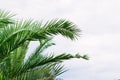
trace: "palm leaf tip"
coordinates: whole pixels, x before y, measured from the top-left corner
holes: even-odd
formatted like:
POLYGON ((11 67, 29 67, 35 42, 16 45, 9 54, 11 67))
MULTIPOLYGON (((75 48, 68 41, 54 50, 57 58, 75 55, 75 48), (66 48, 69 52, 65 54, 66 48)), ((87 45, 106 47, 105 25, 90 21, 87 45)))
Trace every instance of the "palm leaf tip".
POLYGON ((71 40, 72 38, 72 40, 77 38, 78 37, 81 30, 78 28, 77 27, 75 24, 69 21, 66 21, 63 26, 67 28, 65 29, 70 31, 68 33, 68 38, 69 36, 71 40))
POLYGON ((17 14, 10 13, 12 12, 1 10, 0 8, 0 19, 9 18, 11 18, 15 16, 17 14))
POLYGON ((46 23, 43 27, 43 31, 47 33, 49 35, 53 35, 60 34, 66 37, 71 39, 72 40, 77 39, 78 35, 79 37, 79 32, 82 31, 78 28, 77 27, 75 24, 67 20, 61 19, 57 20, 59 19, 53 19, 53 20, 46 22, 46 23))
POLYGON ((80 54, 76 54, 75 57, 76 58, 82 58, 86 60, 90 60, 89 59, 88 55, 85 55, 81 56, 80 54))
POLYGON ((89 57, 86 55, 85 54, 82 58, 88 60, 89 60, 89 57))
POLYGON ((13 24, 15 21, 14 22, 13 17, 16 15, 12 13, 7 11, 1 10, 0 11, 0 26, 1 28, 4 27, 9 24, 13 24))

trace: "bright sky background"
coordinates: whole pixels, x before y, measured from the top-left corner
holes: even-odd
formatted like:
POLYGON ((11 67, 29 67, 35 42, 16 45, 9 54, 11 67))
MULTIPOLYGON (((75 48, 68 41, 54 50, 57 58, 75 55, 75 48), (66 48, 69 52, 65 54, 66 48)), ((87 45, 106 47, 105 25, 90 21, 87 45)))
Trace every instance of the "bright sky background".
MULTIPOLYGON (((0 0, 0 8, 3 9, 11 11, 18 14, 17 18, 18 17, 22 19, 23 18, 33 18, 39 20, 47 20, 55 18, 63 18, 68 19, 78 25, 78 27, 82 30, 81 34, 82 34, 80 38, 77 41, 73 42, 72 41, 67 39, 60 36, 58 36, 53 40, 56 44, 56 46, 49 49, 53 52, 59 53, 64 52, 68 52, 74 54, 78 52, 82 54, 88 54, 90 58, 90 61, 73 59, 65 62, 65 66, 70 69, 68 72, 64 73, 61 77, 65 80, 116 80, 120 78, 120 48, 120 0, 0 0)), ((32 44, 33 47, 37 44, 32 44)))

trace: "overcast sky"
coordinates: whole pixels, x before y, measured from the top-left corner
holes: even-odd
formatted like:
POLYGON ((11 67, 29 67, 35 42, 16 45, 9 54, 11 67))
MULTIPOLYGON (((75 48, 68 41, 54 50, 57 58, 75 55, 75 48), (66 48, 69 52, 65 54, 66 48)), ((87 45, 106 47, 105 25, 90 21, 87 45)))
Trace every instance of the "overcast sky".
POLYGON ((77 53, 78 52, 81 54, 88 54, 90 58, 90 61, 73 59, 65 62, 65 66, 70 69, 68 72, 64 73, 61 77, 65 80, 116 80, 120 78, 120 27, 120 0, 0 0, 0 8, 3 9, 11 11, 18 14, 17 18, 18 17, 22 19, 23 18, 33 18, 39 20, 47 20, 55 18, 63 18, 68 19, 78 25, 78 27, 82 30, 81 35, 81 36, 77 41, 73 42, 72 41, 67 39, 60 36, 58 36, 53 40, 56 44, 56 46, 49 49, 53 52, 59 53, 64 52, 69 52, 73 54, 77 53))

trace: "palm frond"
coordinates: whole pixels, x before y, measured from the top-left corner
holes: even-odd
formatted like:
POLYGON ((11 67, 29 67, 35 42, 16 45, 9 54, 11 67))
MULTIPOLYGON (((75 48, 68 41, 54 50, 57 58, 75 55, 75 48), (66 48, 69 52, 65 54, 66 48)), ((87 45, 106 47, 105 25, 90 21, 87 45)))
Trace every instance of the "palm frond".
POLYGON ((12 13, 7 11, 1 10, 0 11, 0 28, 3 28, 9 24, 13 24, 14 22, 14 20, 12 18, 16 15, 12 13))
MULTIPOLYGON (((45 56, 40 55, 32 56, 32 58, 30 57, 23 66, 19 67, 18 68, 15 72, 17 72, 14 74, 18 75, 23 73, 27 71, 28 70, 36 68, 40 66, 43 66, 47 64, 57 63, 61 63, 62 61, 71 59, 72 58, 78 58, 70 54, 62 54, 57 56, 53 55, 48 56, 44 55, 45 56)), ((79 58, 84 58, 82 56, 79 58)))
POLYGON ((41 33, 47 33, 48 35, 52 35, 55 34, 53 35, 60 34, 68 38, 72 39, 72 40, 77 38, 77 36, 79 36, 80 29, 77 28, 76 25, 69 21, 62 19, 52 19, 54 20, 47 21, 46 24, 43 25, 43 31, 42 29, 43 32, 41 33))
POLYGON ((14 75, 13 80, 53 80, 59 75, 65 72, 66 71, 61 64, 50 64, 42 67, 41 66, 37 68, 29 70, 19 75, 14 75))
POLYGON ((42 26, 43 25, 35 22, 33 22, 30 20, 31 21, 18 22, 18 23, 13 25, 9 25, 9 26, 4 28, 1 32, 0 35, 1 33, 0 38, 0 53, 1 51, 0 57, 3 58, 12 51, 14 50, 23 44, 25 41, 35 39, 39 39, 39 40, 46 36, 48 37, 48 35, 51 36, 55 35, 60 34, 67 37, 71 39, 75 39, 78 34, 79 30, 80 29, 75 28, 75 27, 71 22, 63 20, 58 20, 56 21, 54 20, 42 26))

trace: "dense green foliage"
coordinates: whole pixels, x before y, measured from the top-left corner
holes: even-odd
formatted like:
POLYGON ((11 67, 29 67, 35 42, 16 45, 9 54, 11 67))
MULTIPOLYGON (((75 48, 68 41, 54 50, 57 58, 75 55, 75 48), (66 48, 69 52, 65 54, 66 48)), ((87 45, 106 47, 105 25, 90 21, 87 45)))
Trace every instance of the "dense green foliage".
POLYGON ((22 21, 24 20, 19 20, 17 21, 13 19, 14 15, 9 12, 7 12, 0 10, 0 80, 55 80, 57 76, 65 72, 66 71, 62 65, 60 64, 65 60, 67 60, 73 58, 79 58, 88 59, 86 55, 82 56, 81 56, 78 54, 77 53, 74 57, 73 55, 64 53, 59 55, 49 54, 47 55, 43 54, 43 51, 55 44, 51 42, 54 36, 59 34, 72 40, 76 39, 79 34, 80 30, 71 22, 66 20, 60 19, 56 19, 48 21, 44 24, 42 22, 29 20, 22 21), (30 41, 39 41, 40 44, 29 57, 25 60, 25 57, 28 50, 28 48, 30 41))

